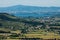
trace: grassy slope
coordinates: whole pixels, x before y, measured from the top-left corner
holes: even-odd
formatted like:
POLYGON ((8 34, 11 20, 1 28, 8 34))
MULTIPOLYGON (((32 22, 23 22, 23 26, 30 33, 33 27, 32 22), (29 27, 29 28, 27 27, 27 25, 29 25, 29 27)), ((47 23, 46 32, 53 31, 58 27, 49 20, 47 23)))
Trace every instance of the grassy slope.
MULTIPOLYGON (((41 30, 38 30, 36 32, 31 32, 29 34, 23 34, 23 37, 27 37, 27 38, 60 38, 60 35, 58 35, 54 33, 53 32, 51 33, 51 32, 46 32, 43 30, 43 32, 41 32, 41 30), (46 35, 46 34, 48 34, 46 35)), ((23 23, 19 23, 19 22, 14 21, 12 22, 12 21, 10 21, 10 24, 9 21, 8 21, 5 19, 4 21, 1 21, 0 23, 3 23, 4 26, 8 24, 10 26, 11 25, 15 27, 16 25, 21 24, 20 26, 22 26, 23 25, 23 23), (6 21, 5 20, 6 20, 6 21), (15 25, 15 26, 14 25, 15 25)), ((10 20, 15 20, 15 19, 18 19, 15 17, 14 16, 11 16, 6 14, 4 14, 9 19, 10 18, 10 20)), ((6 31, 7 30, 11 31, 10 29, 7 29, 8 28, 4 29, 4 28, 0 28, 0 30, 5 30, 6 31)), ((20 38, 21 36, 16 38, 20 38)), ((18 32, 18 31, 15 31, 15 32, 18 32)))

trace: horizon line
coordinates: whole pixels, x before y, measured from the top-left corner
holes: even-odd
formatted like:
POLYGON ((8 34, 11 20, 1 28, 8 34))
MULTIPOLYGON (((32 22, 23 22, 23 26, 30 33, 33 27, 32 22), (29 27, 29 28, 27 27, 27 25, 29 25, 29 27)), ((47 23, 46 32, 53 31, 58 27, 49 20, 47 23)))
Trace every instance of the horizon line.
POLYGON ((37 7, 60 7, 60 6, 41 6, 29 5, 11 5, 9 6, 0 6, 0 8, 8 7, 17 6, 26 6, 37 7))

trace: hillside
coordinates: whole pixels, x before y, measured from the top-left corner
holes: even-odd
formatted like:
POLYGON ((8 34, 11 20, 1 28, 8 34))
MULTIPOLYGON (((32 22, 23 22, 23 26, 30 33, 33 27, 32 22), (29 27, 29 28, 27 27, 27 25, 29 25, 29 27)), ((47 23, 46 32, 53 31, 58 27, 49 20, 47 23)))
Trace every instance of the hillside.
MULTIPOLYGON (((21 30, 26 28, 24 27, 28 27, 29 29, 29 26, 35 26, 41 24, 39 22, 35 22, 31 20, 28 19, 30 18, 25 19, 23 18, 19 18, 13 15, 6 13, 0 13, 0 25, 1 27, 10 29, 15 30, 21 30), (29 21, 28 22, 28 20, 29 20, 29 21)), ((32 17, 32 19, 33 19, 33 18, 32 17)))
POLYGON ((15 16, 8 13, 0 13, 0 26, 1 28, 6 28, 11 30, 24 30, 26 32, 34 31, 34 30, 47 29, 43 31, 45 31, 48 30, 47 26, 49 27, 49 29, 51 31, 52 29, 50 29, 52 26, 53 30, 55 30, 55 28, 53 28, 53 26, 58 26, 59 27, 60 25, 59 23, 60 21, 59 21, 60 20, 59 17, 56 18, 56 17, 50 17, 50 18, 46 18, 44 17, 44 18, 34 18, 34 17, 28 17, 28 18, 19 18, 15 16), (58 21, 57 18, 59 19, 58 21), (51 22, 52 24, 50 24, 51 22), (55 20, 53 21, 53 20, 55 20), (44 20, 44 21, 43 21, 44 20), (55 22, 54 22, 55 21, 55 22), (59 22, 58 22, 59 21, 59 22))
POLYGON ((31 11, 29 12, 34 11, 41 11, 39 12, 44 11, 59 11, 60 9, 60 7, 42 7, 30 6, 18 5, 14 6, 6 7, 2 7, 1 6, 0 11, 31 11))
POLYGON ((41 18, 43 17, 38 18, 34 17, 27 17, 23 18, 21 17, 17 17, 8 13, 0 13, 0 38, 1 38, 5 39, 9 37, 11 39, 15 39, 28 38, 43 38, 41 39, 50 38, 48 39, 53 38, 58 38, 59 40, 60 36, 60 18, 59 17, 55 17, 54 15, 54 17, 50 17, 50 18, 45 17, 41 18), (32 37, 32 35, 33 35, 33 36, 32 37))
POLYGON ((0 19, 6 21, 17 21, 19 19, 13 15, 11 15, 7 13, 0 13, 0 19))
POLYGON ((14 15, 20 17, 26 17, 30 16, 37 17, 42 17, 49 16, 53 16, 57 14, 58 15, 60 15, 60 7, 42 7, 30 6, 18 5, 14 6, 6 7, 0 7, 0 12, 6 12, 14 15))

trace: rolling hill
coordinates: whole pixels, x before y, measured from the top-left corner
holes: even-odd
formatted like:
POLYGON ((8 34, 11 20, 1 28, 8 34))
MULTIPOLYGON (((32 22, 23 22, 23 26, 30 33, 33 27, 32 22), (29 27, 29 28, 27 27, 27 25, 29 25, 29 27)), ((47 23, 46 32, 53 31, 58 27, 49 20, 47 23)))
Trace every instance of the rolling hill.
POLYGON ((60 7, 41 7, 29 6, 20 5, 16 5, 16 6, 4 7, 0 7, 0 12, 5 12, 10 13, 16 16, 21 17, 21 16, 24 17, 32 16, 35 17, 48 16, 52 16, 57 14, 58 16, 60 13, 60 7))

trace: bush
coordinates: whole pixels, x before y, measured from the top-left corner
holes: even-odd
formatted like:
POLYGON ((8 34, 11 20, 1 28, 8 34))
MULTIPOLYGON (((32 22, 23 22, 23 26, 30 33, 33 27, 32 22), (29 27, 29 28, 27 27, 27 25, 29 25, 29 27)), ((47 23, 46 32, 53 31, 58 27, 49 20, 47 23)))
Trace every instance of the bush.
POLYGON ((10 35, 10 37, 19 37, 19 35, 17 34, 14 34, 10 35))

